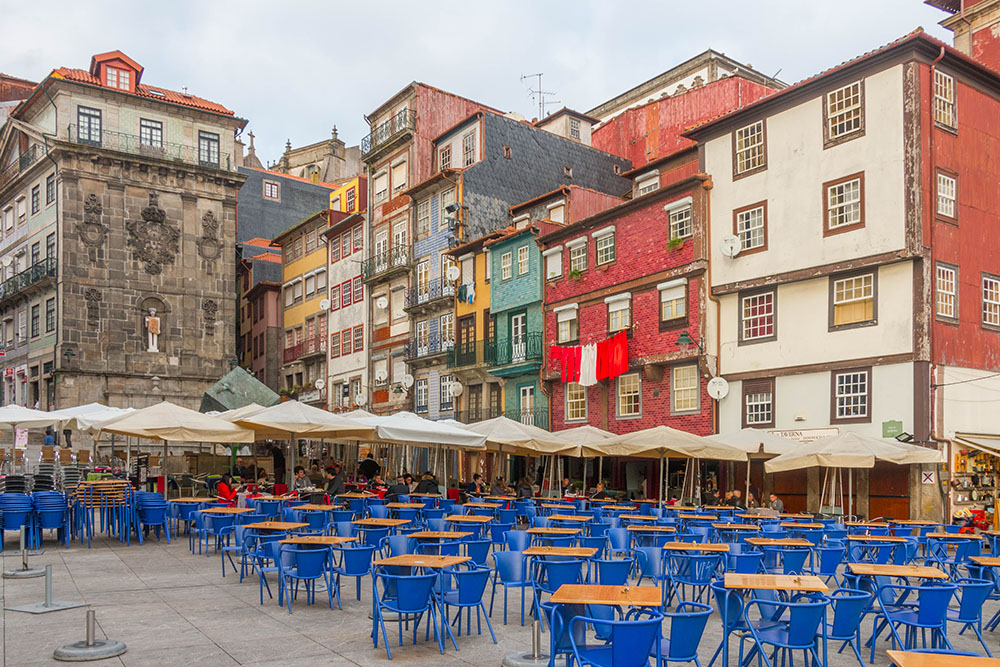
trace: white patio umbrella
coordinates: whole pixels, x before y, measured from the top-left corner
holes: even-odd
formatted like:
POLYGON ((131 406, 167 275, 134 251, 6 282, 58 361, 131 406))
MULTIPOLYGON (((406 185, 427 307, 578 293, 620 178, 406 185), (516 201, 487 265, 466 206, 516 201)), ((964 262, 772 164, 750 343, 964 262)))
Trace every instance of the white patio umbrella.
MULTIPOLYGON (((585 446, 604 442, 616 436, 616 434, 604 430, 590 425, 583 425, 567 429, 556 431, 551 434, 556 437, 573 443, 585 446)), ((603 456, 598 455, 598 465, 597 478, 600 480, 603 476, 603 456)), ((586 460, 584 463, 584 485, 586 485, 586 460)))
POLYGON ((13 404, 0 407, 0 428, 36 428, 54 425, 58 422, 58 418, 52 416, 53 412, 41 411, 17 405, 13 404))
MULTIPOLYGON (((802 443, 773 433, 748 427, 729 433, 707 436, 707 439, 745 451, 749 459, 756 458, 764 458, 792 452, 802 447, 802 443)), ((745 491, 749 495, 750 481, 750 463, 748 459, 745 486, 745 491)))
POLYGON ((135 412, 135 408, 120 408, 108 407, 100 411, 89 412, 77 415, 72 417, 65 422, 65 428, 71 428, 75 425, 76 429, 85 432, 93 433, 100 430, 100 425, 130 413, 135 412))

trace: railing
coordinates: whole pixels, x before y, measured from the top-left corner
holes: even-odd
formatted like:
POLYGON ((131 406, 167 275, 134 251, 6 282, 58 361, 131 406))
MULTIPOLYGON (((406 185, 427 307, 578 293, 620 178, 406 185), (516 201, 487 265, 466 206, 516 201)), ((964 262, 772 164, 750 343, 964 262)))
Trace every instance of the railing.
POLYGON ((404 307, 408 308, 429 302, 444 297, 454 297, 456 289, 453 281, 438 279, 433 279, 424 284, 413 287, 408 289, 405 294, 404 307))
POLYGON ((548 430, 548 410, 543 408, 535 408, 528 410, 509 410, 505 412, 505 416, 510 419, 524 424, 531 425, 548 430))
POLYGON ((45 152, 43 148, 40 144, 34 144, 26 151, 20 155, 16 161, 0 172, 0 189, 18 175, 26 170, 40 158, 45 152))
POLYGON ((459 342, 449 351, 447 359, 447 368, 453 368, 486 364, 493 365, 495 348, 494 341, 478 340, 459 342))
POLYGON ((298 359, 314 354, 325 353, 327 342, 326 336, 314 336, 284 349, 283 358, 283 363, 290 363, 298 359))
POLYGON ((29 287, 50 277, 55 277, 57 272, 57 261, 53 256, 42 260, 23 271, 0 283, 0 301, 10 298, 29 287))
POLYGON ((134 154, 163 159, 177 160, 190 164, 207 167, 231 169, 230 154, 218 152, 217 156, 202 153, 197 146, 180 144, 160 141, 158 145, 144 144, 139 136, 104 130, 98 140, 92 139, 90 135, 80 137, 76 124, 69 124, 68 129, 68 137, 71 142, 134 154))
POLYGON ((477 408, 472 408, 455 412, 454 419, 464 424, 469 424, 494 418, 504 414, 503 410, 493 406, 484 408, 480 406, 477 408))
POLYGON ((501 366, 541 360, 543 356, 543 336, 539 333, 531 333, 520 336, 495 341, 492 345, 493 349, 491 366, 501 366))
POLYGON ((389 119, 375 127, 372 132, 361 140, 360 149, 362 155, 366 155, 392 140, 405 131, 411 131, 415 129, 416 119, 416 111, 405 109, 398 112, 389 119))
POLYGON ((393 269, 408 267, 409 259, 409 248, 406 246, 399 246, 385 252, 377 254, 363 261, 361 267, 363 278, 366 280, 388 272, 393 269))
POLYGON ((451 349, 455 346, 452 339, 442 339, 439 335, 435 333, 423 337, 419 336, 409 339, 405 346, 405 357, 410 360, 442 353, 451 349))

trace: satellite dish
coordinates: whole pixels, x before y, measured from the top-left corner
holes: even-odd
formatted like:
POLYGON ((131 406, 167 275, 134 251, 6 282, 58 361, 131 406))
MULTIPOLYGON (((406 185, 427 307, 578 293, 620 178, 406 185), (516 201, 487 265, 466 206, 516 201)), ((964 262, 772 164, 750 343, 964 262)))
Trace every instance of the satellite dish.
POLYGON ((324 389, 326 385, 324 380, 322 379, 317 379, 314 384, 315 388, 319 390, 323 390, 324 389))
POLYGON ((720 400, 728 395, 729 391, 729 382, 720 376, 715 376, 707 384, 707 391, 710 397, 716 400, 720 400))
POLYGON ((376 370, 374 376, 377 382, 381 383, 386 381, 388 375, 385 369, 379 368, 381 369, 376 370))
POLYGON ((447 269, 446 274, 446 278, 450 281, 455 281, 460 278, 461 272, 458 266, 451 265, 447 269))
POLYGON ((735 258, 739 253, 741 249, 740 239, 735 235, 726 235, 721 239, 720 250, 724 256, 731 258, 735 258))
POLYGON ((414 378, 411 374, 407 373, 402 377, 401 382, 404 388, 408 389, 413 386, 414 382, 414 378))
POLYGON ((358 393, 355 397, 355 404, 359 406, 364 406, 367 402, 367 396, 363 393, 358 393))
POLYGON ((464 390, 463 386, 460 382, 456 380, 452 380, 450 384, 450 391, 451 395, 456 397, 461 396, 464 390))
POLYGON ((325 311, 329 310, 330 306, 330 300, 326 298, 325 298, 320 301, 320 302, 319 306, 321 310, 325 311))
POLYGON ((388 308, 389 303, 388 298, 384 296, 380 296, 376 301, 376 305, 380 310, 384 310, 388 308))

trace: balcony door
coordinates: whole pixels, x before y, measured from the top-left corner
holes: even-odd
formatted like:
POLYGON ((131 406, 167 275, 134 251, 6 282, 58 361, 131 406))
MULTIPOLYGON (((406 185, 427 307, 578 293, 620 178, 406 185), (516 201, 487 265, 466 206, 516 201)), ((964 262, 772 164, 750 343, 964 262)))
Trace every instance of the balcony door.
POLYGON ((534 425, 534 386, 525 386, 520 388, 519 392, 520 404, 520 422, 524 424, 534 425))
POLYGON ((522 313, 512 314, 510 321, 511 354, 511 363, 518 363, 526 361, 526 313, 522 313))
POLYGON ((404 220, 393 225, 393 266, 406 264, 408 252, 408 223, 404 220))
POLYGON ((422 261, 417 266, 417 303, 421 303, 425 302, 429 299, 430 279, 430 267, 428 261, 422 261))
POLYGON ((467 422, 471 423, 483 420, 482 402, 483 394, 483 388, 480 383, 479 385, 469 385, 468 390, 467 402, 468 408, 468 415, 467 422))
POLYGON ((417 356, 425 356, 429 353, 430 332, 429 321, 427 320, 417 322, 417 333, 416 337, 417 349, 417 356))
POLYGON ((458 318, 458 343, 457 356, 459 365, 471 364, 475 362, 475 315, 471 314, 458 318))
POLYGON ((388 239, 388 230, 382 230, 376 233, 375 241, 374 254, 377 273, 383 271, 387 268, 388 250, 389 252, 388 239))

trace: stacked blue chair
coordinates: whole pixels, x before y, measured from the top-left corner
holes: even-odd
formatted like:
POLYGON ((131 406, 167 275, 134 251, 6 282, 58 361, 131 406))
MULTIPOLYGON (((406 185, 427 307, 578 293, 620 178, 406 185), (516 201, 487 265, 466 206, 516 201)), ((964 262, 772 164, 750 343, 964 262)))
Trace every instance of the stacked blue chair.
POLYGON ((0 515, 2 515, 2 522, 3 530, 18 531, 24 526, 28 532, 28 548, 36 548, 33 517, 33 506, 31 497, 25 494, 17 493, 2 493, 0 497, 0 515))
POLYGON ((70 535, 69 510, 64 493, 48 491, 34 492, 32 498, 35 514, 34 528, 36 532, 34 541, 36 545, 41 543, 41 530, 57 530, 57 535, 68 548, 70 535))
POLYGON ((140 544, 142 540, 143 532, 148 532, 149 527, 153 527, 158 540, 161 527, 169 544, 170 534, 168 522, 168 513, 169 509, 167 501, 159 493, 136 492, 136 507, 140 544))

